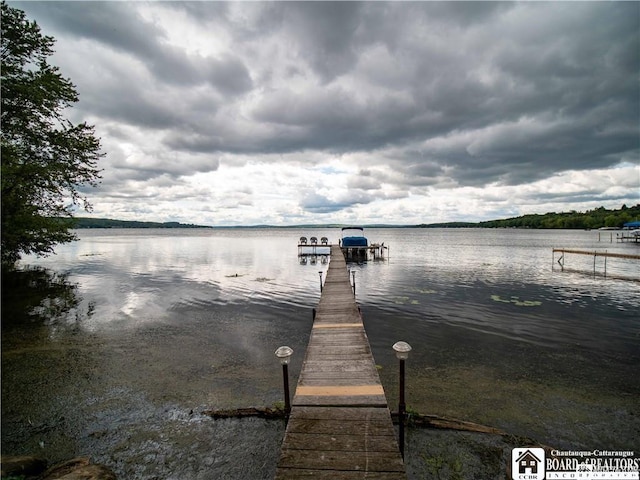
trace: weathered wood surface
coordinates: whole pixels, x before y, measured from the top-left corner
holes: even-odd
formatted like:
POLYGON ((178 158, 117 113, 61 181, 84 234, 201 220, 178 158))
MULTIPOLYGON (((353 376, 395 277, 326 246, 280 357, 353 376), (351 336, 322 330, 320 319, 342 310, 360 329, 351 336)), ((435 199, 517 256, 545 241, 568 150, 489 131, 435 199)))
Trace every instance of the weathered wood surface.
POLYGON ((384 392, 377 372, 359 310, 354 299, 343 254, 337 245, 331 247, 331 259, 295 394, 292 403, 292 410, 283 442, 281 457, 277 467, 276 480, 307 478, 332 479, 367 479, 390 480, 406 479, 405 469, 399 450, 384 392))
MULTIPOLYGON (((505 431, 496 428, 458 419, 448 418, 435 415, 428 415, 416 413, 409 414, 409 423, 412 427, 423 428, 445 429, 472 432, 486 433, 497 435, 508 435, 505 431)), ((285 410, 279 408, 259 407, 247 407, 247 408, 212 410, 203 410, 202 414, 209 416, 215 419, 226 418, 236 418, 255 417, 271 419, 278 419, 286 417, 285 410)), ((342 414, 340 414, 340 407, 331 407, 332 411, 333 419, 341 420, 348 417, 352 420, 365 420, 355 414, 353 408, 344 408, 342 414)), ((391 412, 391 419, 394 424, 398 424, 398 414, 395 412, 391 412)), ((321 412, 322 408, 314 408, 312 412, 321 412)), ((326 419, 323 415, 312 418, 326 419)), ((358 411, 365 411, 365 409, 358 409, 358 411)))

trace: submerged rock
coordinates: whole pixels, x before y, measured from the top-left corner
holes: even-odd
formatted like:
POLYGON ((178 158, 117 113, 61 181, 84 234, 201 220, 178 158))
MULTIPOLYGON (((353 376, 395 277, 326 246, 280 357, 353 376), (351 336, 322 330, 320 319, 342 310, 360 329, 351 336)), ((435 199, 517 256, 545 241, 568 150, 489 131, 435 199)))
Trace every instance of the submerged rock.
POLYGON ((110 469, 105 466, 97 464, 91 464, 89 458, 85 457, 78 457, 55 466, 46 471, 40 480, 117 480, 116 476, 110 469))
POLYGON ((0 476, 4 477, 9 476, 20 476, 31 477, 39 475, 46 469, 47 465, 46 460, 32 456, 8 456, 2 455, 0 458, 0 476))
POLYGON ((79 457, 56 465, 46 470, 47 464, 46 460, 32 456, 3 456, 1 458, 1 468, 0 477, 12 476, 23 477, 27 479, 50 480, 117 480, 116 476, 110 469, 103 465, 95 464, 91 464, 90 459, 86 457, 79 457))

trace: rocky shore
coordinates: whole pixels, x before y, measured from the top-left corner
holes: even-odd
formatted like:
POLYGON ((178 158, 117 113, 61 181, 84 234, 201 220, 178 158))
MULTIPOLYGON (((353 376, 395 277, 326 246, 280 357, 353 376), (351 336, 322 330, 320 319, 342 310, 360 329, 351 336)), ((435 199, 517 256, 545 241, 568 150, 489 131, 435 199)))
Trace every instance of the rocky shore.
POLYGON ((92 463, 89 457, 78 457, 62 463, 47 468, 47 460, 33 456, 6 456, 4 455, 0 457, 0 476, 7 479, 42 480, 116 480, 116 475, 106 466, 92 463))

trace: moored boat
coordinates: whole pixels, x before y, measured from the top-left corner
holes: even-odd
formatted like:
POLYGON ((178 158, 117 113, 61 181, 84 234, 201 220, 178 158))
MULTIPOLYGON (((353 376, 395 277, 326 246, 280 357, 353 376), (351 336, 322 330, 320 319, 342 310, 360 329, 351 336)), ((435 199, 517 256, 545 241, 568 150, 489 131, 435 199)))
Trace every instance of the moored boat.
POLYGON ((342 235, 341 246, 346 248, 357 247, 368 247, 368 241, 364 234, 364 229, 361 227, 350 226, 352 227, 342 227, 342 235))

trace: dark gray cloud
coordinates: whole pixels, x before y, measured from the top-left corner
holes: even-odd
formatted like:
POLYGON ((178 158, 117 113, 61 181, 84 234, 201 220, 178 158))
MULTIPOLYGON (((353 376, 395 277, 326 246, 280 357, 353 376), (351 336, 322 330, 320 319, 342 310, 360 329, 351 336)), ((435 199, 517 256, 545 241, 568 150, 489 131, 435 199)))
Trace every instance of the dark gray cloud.
POLYGON ((108 46, 113 49, 142 56, 155 56, 154 39, 165 36, 163 30, 149 22, 145 21, 129 4, 122 2, 81 1, 72 3, 65 1, 36 1, 27 3, 21 2, 15 2, 16 6, 27 11, 45 28, 49 27, 57 32, 63 32, 78 38, 88 39, 108 46))
POLYGON ((222 165, 244 165, 252 158, 268 158, 265 164, 299 164, 299 158, 342 157, 357 174, 350 177, 351 200, 309 192, 300 195, 302 209, 318 213, 338 211, 393 195, 400 197, 415 189, 525 185, 569 171, 605 169, 627 162, 637 162, 640 155, 638 124, 640 117, 640 6, 635 2, 192 2, 13 2, 59 41, 56 58, 78 87, 82 98, 77 113, 114 134, 109 143, 123 150, 113 157, 113 178, 161 178, 215 171, 222 165), (137 143, 148 158, 136 168, 121 145, 137 143), (171 152, 185 160, 175 164, 166 161, 171 152))
POLYGON ((68 2, 45 2, 15 3, 18 7, 27 9, 43 19, 40 23, 51 25, 69 35, 101 44, 123 54, 133 57, 144 64, 152 74, 166 82, 186 86, 207 83, 216 88, 223 94, 233 95, 248 91, 253 85, 247 69, 241 60, 230 51, 219 58, 188 53, 168 43, 166 30, 145 19, 128 2, 94 2, 90 1, 68 2))
POLYGON ((307 61, 318 75, 322 82, 327 83, 350 70, 357 59, 357 44, 354 39, 362 25, 362 18, 360 14, 363 4, 359 2, 295 2, 289 5, 283 3, 280 7, 284 10, 283 21, 283 27, 295 40, 295 44, 301 58, 307 61))
POLYGON ((307 211, 315 214, 336 212, 347 209, 356 205, 367 204, 374 200, 375 197, 361 190, 350 191, 349 197, 333 200, 315 192, 309 192, 301 199, 300 206, 307 211))

